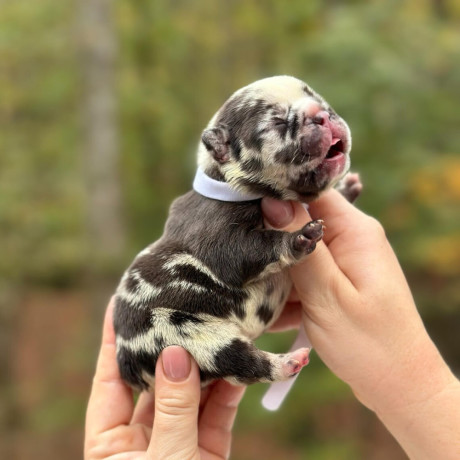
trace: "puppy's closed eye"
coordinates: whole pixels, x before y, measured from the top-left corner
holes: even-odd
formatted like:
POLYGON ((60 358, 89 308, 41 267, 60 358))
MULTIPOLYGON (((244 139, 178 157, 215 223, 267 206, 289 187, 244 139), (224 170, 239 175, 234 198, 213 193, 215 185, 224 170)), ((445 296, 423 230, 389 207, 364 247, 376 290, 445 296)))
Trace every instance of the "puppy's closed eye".
POLYGON ((286 126, 288 124, 288 120, 280 117, 274 117, 273 120, 274 125, 277 126, 286 126))

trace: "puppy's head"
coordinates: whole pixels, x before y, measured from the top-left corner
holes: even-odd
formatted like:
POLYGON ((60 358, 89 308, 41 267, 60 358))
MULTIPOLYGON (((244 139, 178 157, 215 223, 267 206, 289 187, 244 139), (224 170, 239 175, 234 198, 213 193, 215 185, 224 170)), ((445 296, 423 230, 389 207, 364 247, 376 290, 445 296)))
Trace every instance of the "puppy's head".
POLYGON ((305 83, 295 78, 287 76, 279 76, 260 80, 235 92, 215 115, 202 135, 198 153, 199 166, 211 177, 227 182, 237 189, 246 192, 258 193, 276 198, 298 200, 306 202, 315 199, 322 191, 336 183, 348 171, 351 142, 350 130, 347 125, 324 100, 305 83))

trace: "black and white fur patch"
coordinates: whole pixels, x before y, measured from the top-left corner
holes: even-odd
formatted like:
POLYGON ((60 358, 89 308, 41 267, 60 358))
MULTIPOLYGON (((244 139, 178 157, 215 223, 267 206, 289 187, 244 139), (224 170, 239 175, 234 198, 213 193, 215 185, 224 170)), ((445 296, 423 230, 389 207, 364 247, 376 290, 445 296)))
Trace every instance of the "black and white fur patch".
MULTIPOLYGON (((203 383, 222 378, 234 383, 244 384, 285 380, 299 372, 308 361, 308 349, 301 349, 289 354, 278 355, 259 350, 252 342, 277 320, 292 287, 286 269, 310 253, 323 235, 322 221, 313 221, 297 232, 291 233, 265 229, 259 199, 237 203, 208 199, 193 190, 173 201, 162 237, 139 254, 124 274, 116 292, 114 320, 119 368, 125 381, 137 389, 152 389, 156 360, 163 349, 170 345, 180 345, 189 351, 198 364, 203 383)), ((282 76, 260 80, 234 93, 214 116, 202 135, 198 150, 198 166, 209 176, 243 192, 306 202, 313 200, 324 190, 339 183, 349 168, 350 133, 347 125, 322 98, 303 82, 292 77, 282 76)), ((344 195, 353 187, 358 188, 356 179, 351 185, 341 181, 344 195)))

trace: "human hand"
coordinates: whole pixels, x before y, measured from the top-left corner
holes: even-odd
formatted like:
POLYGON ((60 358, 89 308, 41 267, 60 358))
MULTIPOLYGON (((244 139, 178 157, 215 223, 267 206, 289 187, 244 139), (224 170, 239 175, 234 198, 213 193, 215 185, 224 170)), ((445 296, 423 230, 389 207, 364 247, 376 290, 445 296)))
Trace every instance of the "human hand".
MULTIPOLYGON (((327 227, 323 241, 318 243, 314 252, 291 269, 291 275, 303 313, 303 323, 314 348, 325 363, 336 375, 349 384, 359 399, 367 406, 379 412, 386 410, 398 410, 425 400, 440 391, 452 382, 453 377, 428 335, 415 306, 411 293, 399 264, 380 224, 351 205, 336 191, 332 190, 310 205, 309 211, 313 219, 323 218, 327 227)), ((264 198, 262 206, 268 226, 287 231, 295 231, 309 221, 310 217, 299 203, 281 202, 264 198)), ((283 321, 295 319, 296 310, 292 304, 286 306, 289 315, 283 315, 283 321)))
POLYGON ((233 386, 222 380, 201 392, 198 366, 185 350, 179 347, 168 347, 161 354, 156 366, 155 395, 142 392, 135 406, 131 389, 121 380, 116 359, 115 337, 112 324, 113 301, 111 302, 105 315, 102 343, 90 398, 87 409, 84 454, 85 460, 106 459, 132 460, 136 459, 157 460, 161 459, 176 460, 190 459, 213 460, 228 458, 231 444, 231 432, 238 405, 244 393, 244 387, 233 386))

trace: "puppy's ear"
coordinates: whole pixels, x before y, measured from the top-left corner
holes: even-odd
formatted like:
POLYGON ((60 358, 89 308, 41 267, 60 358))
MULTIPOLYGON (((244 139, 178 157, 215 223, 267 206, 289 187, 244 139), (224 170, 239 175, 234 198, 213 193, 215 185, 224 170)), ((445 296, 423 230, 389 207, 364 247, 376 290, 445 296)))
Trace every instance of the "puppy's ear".
POLYGON ((217 162, 221 163, 225 163, 230 159, 230 155, 229 151, 230 149, 229 144, 230 136, 227 128, 221 125, 217 127, 211 128, 204 131, 201 138, 206 148, 217 162))

